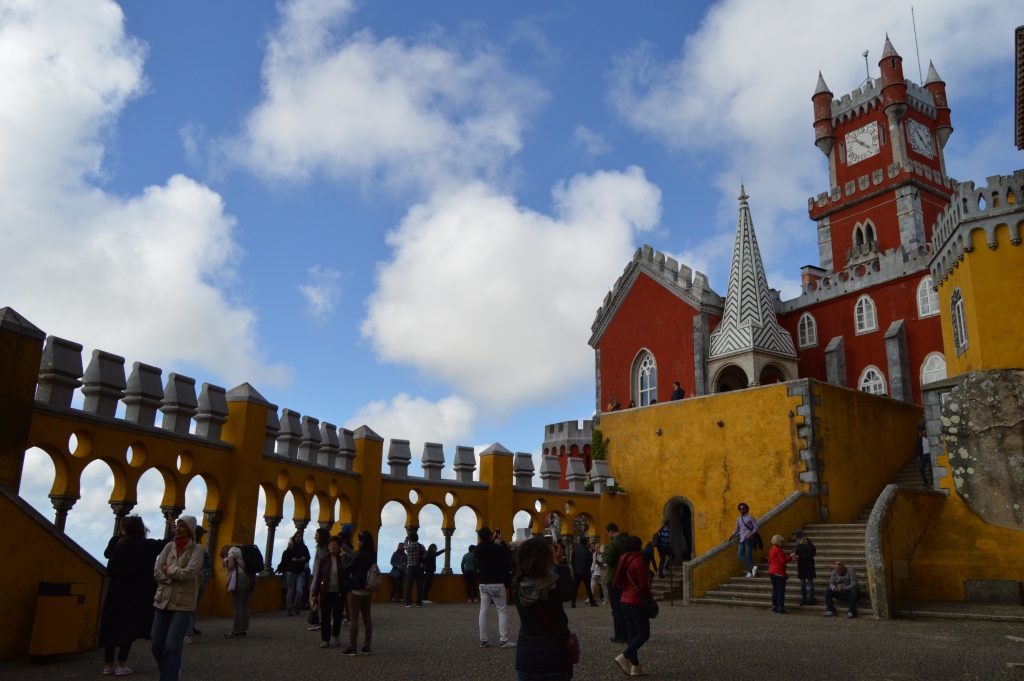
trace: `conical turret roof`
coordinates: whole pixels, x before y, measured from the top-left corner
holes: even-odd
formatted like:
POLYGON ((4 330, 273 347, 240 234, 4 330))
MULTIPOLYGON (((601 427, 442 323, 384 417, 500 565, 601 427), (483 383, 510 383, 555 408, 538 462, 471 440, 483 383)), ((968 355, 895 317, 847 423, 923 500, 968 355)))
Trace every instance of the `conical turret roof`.
POLYGON ((926 85, 934 83, 944 83, 944 82, 937 72, 932 61, 929 61, 929 67, 926 79, 924 84, 926 85))
POLYGON ((882 55, 883 60, 888 58, 895 57, 900 57, 891 42, 888 34, 886 34, 885 43, 882 55))
POLYGON ((814 95, 825 93, 832 94, 823 77, 820 70, 818 74, 818 79, 814 95))
POLYGON ((768 285, 752 220, 745 188, 741 184, 740 203, 726 299, 722 321, 711 335, 709 359, 745 351, 759 350, 789 357, 796 357, 792 337, 779 326, 771 291, 768 285))

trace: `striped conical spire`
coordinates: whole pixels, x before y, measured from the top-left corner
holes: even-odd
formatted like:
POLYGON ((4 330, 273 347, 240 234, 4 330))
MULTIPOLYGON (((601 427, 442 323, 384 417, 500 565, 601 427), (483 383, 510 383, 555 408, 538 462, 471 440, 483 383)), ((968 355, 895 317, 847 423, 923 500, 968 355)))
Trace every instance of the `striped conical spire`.
POLYGON ((722 321, 711 335, 709 357, 713 358, 743 351, 760 350, 791 357, 796 357, 792 338, 779 326, 770 289, 768 285, 751 216, 745 188, 741 184, 740 203, 725 306, 722 321))

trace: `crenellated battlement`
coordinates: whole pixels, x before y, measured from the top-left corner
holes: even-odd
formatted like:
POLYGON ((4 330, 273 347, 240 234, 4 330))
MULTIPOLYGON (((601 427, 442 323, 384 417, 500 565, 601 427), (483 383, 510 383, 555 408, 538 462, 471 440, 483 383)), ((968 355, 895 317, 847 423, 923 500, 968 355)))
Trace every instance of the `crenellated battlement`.
POLYGON ((592 345, 606 323, 612 318, 625 293, 639 274, 643 272, 698 309, 712 308, 720 314, 724 299, 709 287, 707 276, 699 271, 695 272, 687 265, 679 263, 672 257, 660 251, 656 251, 649 245, 645 244, 636 250, 632 259, 603 300, 602 306, 598 308, 591 328, 593 333, 591 340, 592 345))
POLYGON ((552 444, 573 442, 580 441, 590 442, 592 438, 593 424, 593 420, 583 420, 582 423, 578 420, 570 420, 546 425, 544 438, 545 446, 552 444))
POLYGON ((869 195, 878 191, 888 191, 881 186, 884 180, 911 179, 924 180, 932 185, 951 192, 956 191, 957 181, 917 161, 907 161, 903 164, 892 163, 884 170, 876 170, 871 173, 860 176, 855 180, 847 181, 843 187, 832 187, 829 192, 824 192, 808 199, 808 211, 813 219, 819 219, 839 208, 839 204, 849 198, 859 195, 869 195))
MULTIPOLYGON (((837 99, 833 99, 831 107, 832 121, 835 126, 854 120, 871 112, 882 105, 882 84, 880 79, 872 78, 863 85, 837 99)), ((908 105, 928 117, 935 120, 937 113, 934 95, 924 87, 909 80, 904 80, 907 90, 907 101, 908 105)))
POLYGON ((933 255, 930 265, 934 286, 938 286, 964 258, 964 254, 973 251, 973 232, 983 230, 989 250, 998 247, 996 228, 1002 225, 1007 225, 1012 246, 1020 245, 1024 218, 1024 168, 1007 176, 993 176, 986 178, 987 186, 976 187, 974 182, 965 182, 959 185, 950 203, 939 216, 933 228, 931 247, 933 255))

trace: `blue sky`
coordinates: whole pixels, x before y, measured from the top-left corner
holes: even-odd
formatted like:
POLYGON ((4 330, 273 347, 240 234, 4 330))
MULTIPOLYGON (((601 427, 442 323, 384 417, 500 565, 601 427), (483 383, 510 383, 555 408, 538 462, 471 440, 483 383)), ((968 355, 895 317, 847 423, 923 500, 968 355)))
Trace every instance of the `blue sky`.
MULTIPOLYGON (((907 78, 918 79, 910 9, 877 0, 860 3, 734 0, 710 3, 539 3, 302 1, 66 3, 0 0, 0 252, 20 254, 0 272, 1 305, 10 305, 47 332, 227 387, 248 380, 276 404, 350 428, 365 423, 386 438, 443 442, 450 462, 456 443, 481 446, 498 441, 514 451, 538 451, 544 424, 592 415, 594 355, 586 343, 595 310, 636 247, 645 242, 708 274, 713 288, 724 293, 740 178, 745 182, 771 284, 792 297, 803 264, 818 264, 814 225, 806 216, 806 197, 828 189, 824 158, 813 145, 810 97, 820 68, 837 97, 864 81, 863 50, 869 49, 873 75, 887 31, 903 58, 907 78)), ((961 181, 1014 170, 1021 162, 1012 145, 1013 2, 986 0, 965 13, 962 2, 937 0, 915 4, 923 69, 931 58, 946 81, 955 131, 946 149, 948 171, 961 181)), ((44 471, 23 492, 45 502, 44 471)))

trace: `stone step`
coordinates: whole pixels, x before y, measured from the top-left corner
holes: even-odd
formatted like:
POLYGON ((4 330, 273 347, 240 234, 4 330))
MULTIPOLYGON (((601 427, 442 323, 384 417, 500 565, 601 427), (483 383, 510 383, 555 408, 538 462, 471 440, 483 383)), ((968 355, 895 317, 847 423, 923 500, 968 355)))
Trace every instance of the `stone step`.
MULTIPOLYGON (((770 588, 762 591, 734 591, 721 589, 708 591, 702 598, 709 598, 738 601, 763 603, 770 603, 772 592, 770 588)), ((787 589, 785 601, 791 603, 796 604, 800 602, 800 591, 787 589)), ((858 600, 858 608, 870 607, 870 600, 865 593, 860 593, 858 600)), ((816 605, 810 605, 802 607, 819 607, 823 610, 825 602, 823 592, 819 591, 816 595, 816 605)), ((846 607, 846 602, 837 599, 835 603, 836 608, 846 607)))
MULTIPOLYGON (((691 604, 700 605, 710 605, 730 607, 738 607, 760 609, 770 612, 770 600, 758 599, 734 599, 709 597, 691 599, 691 604)), ((788 614, 822 617, 825 611, 824 601, 820 598, 815 606, 800 606, 796 604, 786 606, 788 614)), ((839 617, 845 616, 845 602, 838 602, 835 606, 839 617)), ((862 601, 858 601, 858 608, 860 616, 865 616, 866 604, 862 601)))

